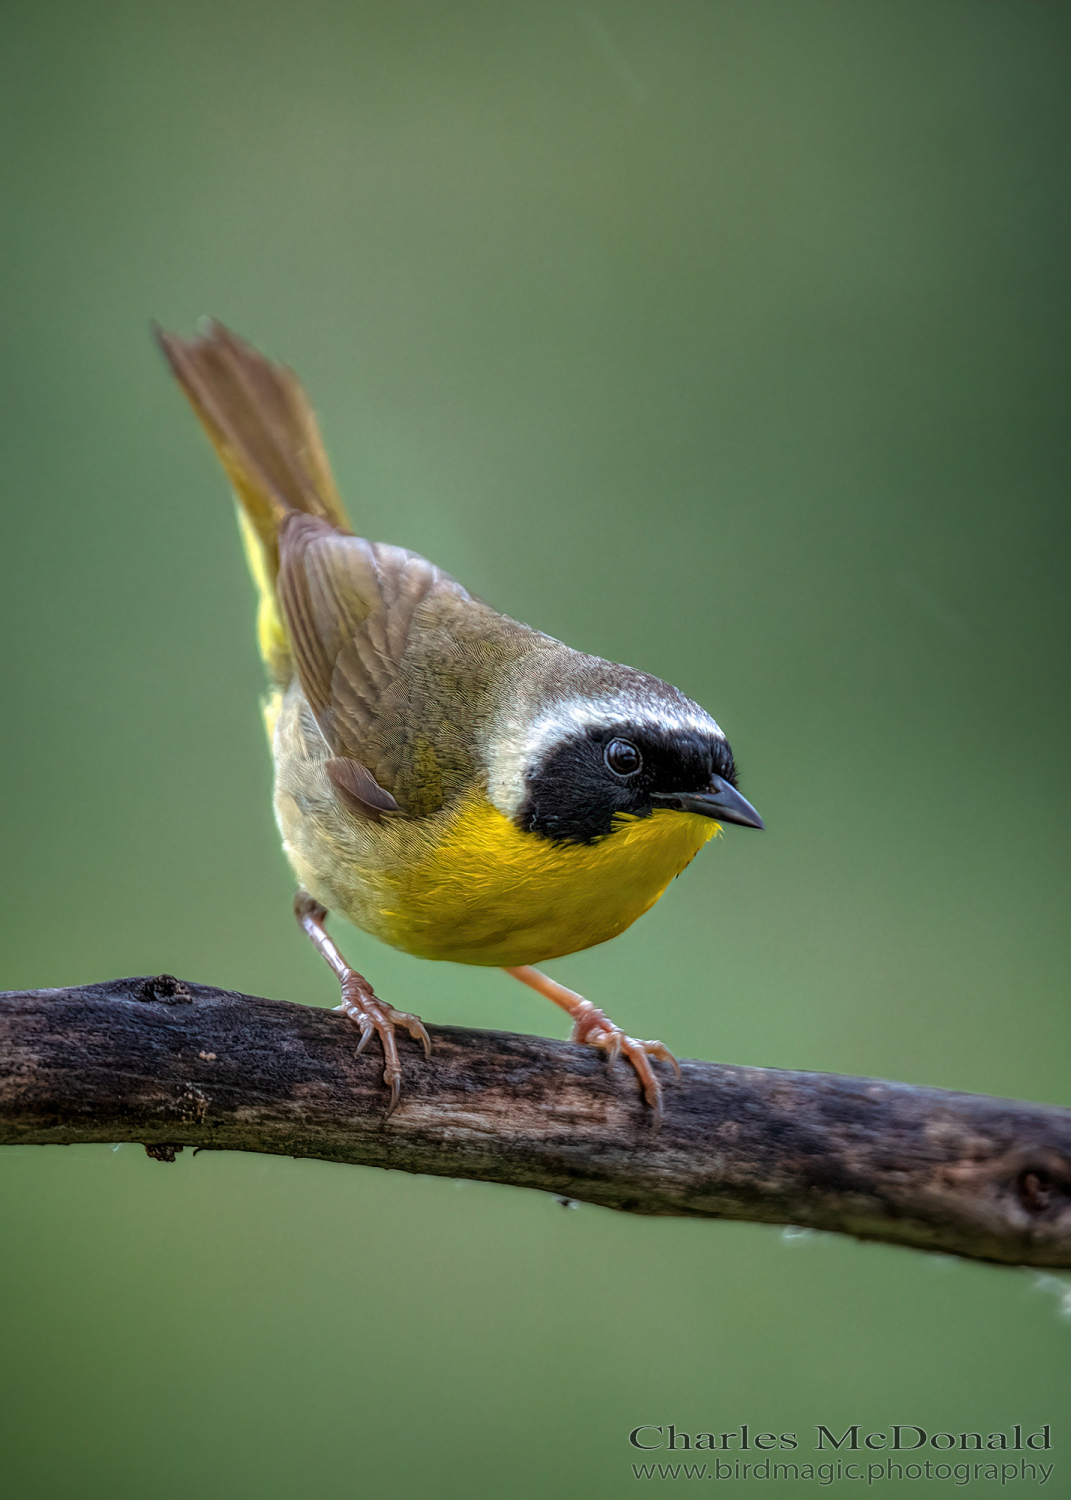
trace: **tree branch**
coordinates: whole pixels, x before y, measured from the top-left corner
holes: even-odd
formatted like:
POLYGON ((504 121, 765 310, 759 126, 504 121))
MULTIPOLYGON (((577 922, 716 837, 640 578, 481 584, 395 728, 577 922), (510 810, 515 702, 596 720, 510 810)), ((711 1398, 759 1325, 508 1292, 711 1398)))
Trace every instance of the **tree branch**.
POLYGON ((660 1126, 642 1100, 633 1074, 587 1048, 531 1036, 432 1026, 432 1060, 402 1036, 405 1077, 401 1106, 388 1120, 380 1054, 356 1055, 353 1027, 331 1012, 157 977, 0 996, 0 1144, 137 1141, 163 1161, 183 1146, 273 1153, 514 1184, 631 1212, 787 1223, 1007 1264, 1071 1268, 1071 1110, 869 1079, 684 1062, 682 1083, 666 1080, 666 1114, 660 1126))

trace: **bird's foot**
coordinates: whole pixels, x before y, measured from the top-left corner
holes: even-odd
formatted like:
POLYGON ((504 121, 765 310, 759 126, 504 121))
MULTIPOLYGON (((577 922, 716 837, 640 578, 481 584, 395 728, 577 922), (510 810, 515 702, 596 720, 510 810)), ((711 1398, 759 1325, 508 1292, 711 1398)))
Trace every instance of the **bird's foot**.
POLYGON ((636 1039, 629 1036, 608 1018, 602 1010, 585 1000, 573 1009, 574 1022, 571 1041, 596 1047, 606 1052, 610 1063, 619 1056, 625 1057, 638 1075, 647 1102, 656 1113, 662 1113, 661 1086, 651 1066, 650 1059, 654 1058, 672 1063, 679 1079, 681 1075, 678 1060, 661 1041, 636 1039))
POLYGON ((335 1009, 360 1028, 361 1036, 356 1048, 357 1055, 363 1053, 373 1035, 378 1035, 383 1048, 385 1063, 383 1078, 391 1093, 388 1116, 393 1113, 399 1101, 402 1075, 395 1037, 395 1028, 402 1025, 413 1039, 422 1043, 426 1057, 430 1057, 431 1041, 419 1017, 414 1014, 398 1010, 377 998, 368 982, 357 971, 350 970, 341 982, 342 994, 341 1003, 335 1009))
POLYGON ((356 1051, 362 1054, 373 1035, 379 1035, 385 1058, 384 1081, 390 1089, 389 1118, 399 1103, 402 1076, 395 1037, 395 1026, 403 1026, 413 1039, 422 1043, 426 1057, 430 1057, 432 1043, 418 1015, 397 1010, 378 999, 368 981, 348 965, 325 929, 327 910, 304 890, 298 890, 294 902, 295 914, 300 924, 337 976, 341 987, 341 1003, 335 1009, 360 1028, 361 1036, 356 1051))
POLYGON ((625 1057, 638 1075, 647 1102, 658 1115, 662 1112, 661 1089, 650 1063, 651 1058, 671 1062, 680 1078, 680 1067, 672 1053, 659 1041, 644 1041, 629 1037, 600 1010, 581 996, 531 966, 509 967, 506 972, 538 992, 566 1011, 574 1021, 571 1040, 600 1048, 607 1052, 611 1062, 619 1055, 625 1057))

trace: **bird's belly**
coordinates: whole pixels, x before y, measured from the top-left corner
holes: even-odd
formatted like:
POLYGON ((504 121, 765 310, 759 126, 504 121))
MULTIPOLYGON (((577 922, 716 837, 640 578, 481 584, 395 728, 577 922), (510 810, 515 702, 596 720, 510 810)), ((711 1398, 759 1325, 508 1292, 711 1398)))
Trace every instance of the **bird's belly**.
POLYGON ((682 871, 718 827, 709 819, 681 812, 657 811, 647 818, 624 820, 612 834, 592 845, 560 845, 520 830, 481 795, 469 798, 443 828, 442 835, 420 860, 391 872, 381 893, 377 936, 417 956, 491 966, 515 966, 540 962, 596 945, 620 933, 654 904, 669 882, 682 871))

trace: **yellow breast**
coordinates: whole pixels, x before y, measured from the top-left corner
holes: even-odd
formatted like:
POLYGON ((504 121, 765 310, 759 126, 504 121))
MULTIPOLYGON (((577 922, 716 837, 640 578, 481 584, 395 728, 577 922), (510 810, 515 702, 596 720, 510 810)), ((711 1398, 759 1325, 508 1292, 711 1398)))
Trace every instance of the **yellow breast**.
POLYGON ((644 819, 622 818, 611 834, 592 845, 557 845, 535 834, 523 832, 480 793, 470 796, 444 825, 442 837, 416 862, 392 871, 381 910, 382 925, 378 934, 394 946, 423 957, 492 966, 514 966, 537 963, 593 946, 619 934, 648 909, 719 827, 712 819, 663 809, 644 819))

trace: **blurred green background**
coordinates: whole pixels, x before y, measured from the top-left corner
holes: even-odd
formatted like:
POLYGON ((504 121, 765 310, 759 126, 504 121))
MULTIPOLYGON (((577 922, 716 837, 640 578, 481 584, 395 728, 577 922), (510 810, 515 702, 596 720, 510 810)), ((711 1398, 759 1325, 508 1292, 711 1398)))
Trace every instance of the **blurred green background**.
MULTIPOLYGON (((46 986, 154 971, 317 1004, 334 1004, 331 978, 289 916, 291 884, 272 825, 251 597, 222 475, 149 340, 150 318, 185 332, 210 311, 298 369, 312 392, 353 518, 368 535, 423 551, 497 606, 578 646, 665 675, 710 708, 728 731, 767 834, 726 830, 653 912, 614 944, 549 966, 638 1035, 660 1035, 683 1056, 853 1072, 1071 1104, 1066 992, 1068 8, 1046 3, 530 3, 76 4, 5 4, 0 21, 3 205, 3 986, 46 986)), ((1028 1275, 752 1225, 642 1221, 521 1191, 289 1160, 204 1155, 161 1167, 135 1146, 0 1151, 0 1487, 5 1497, 605 1497, 632 1492, 628 1430, 641 1423, 812 1431, 813 1422, 995 1429, 1060 1421, 1071 1329, 1028 1275)), ((384 996, 435 1021, 564 1035, 553 1008, 498 973, 419 963, 348 930, 344 943, 384 996)), ((1066 1426, 1053 1455, 1067 1479, 1066 1426)))

